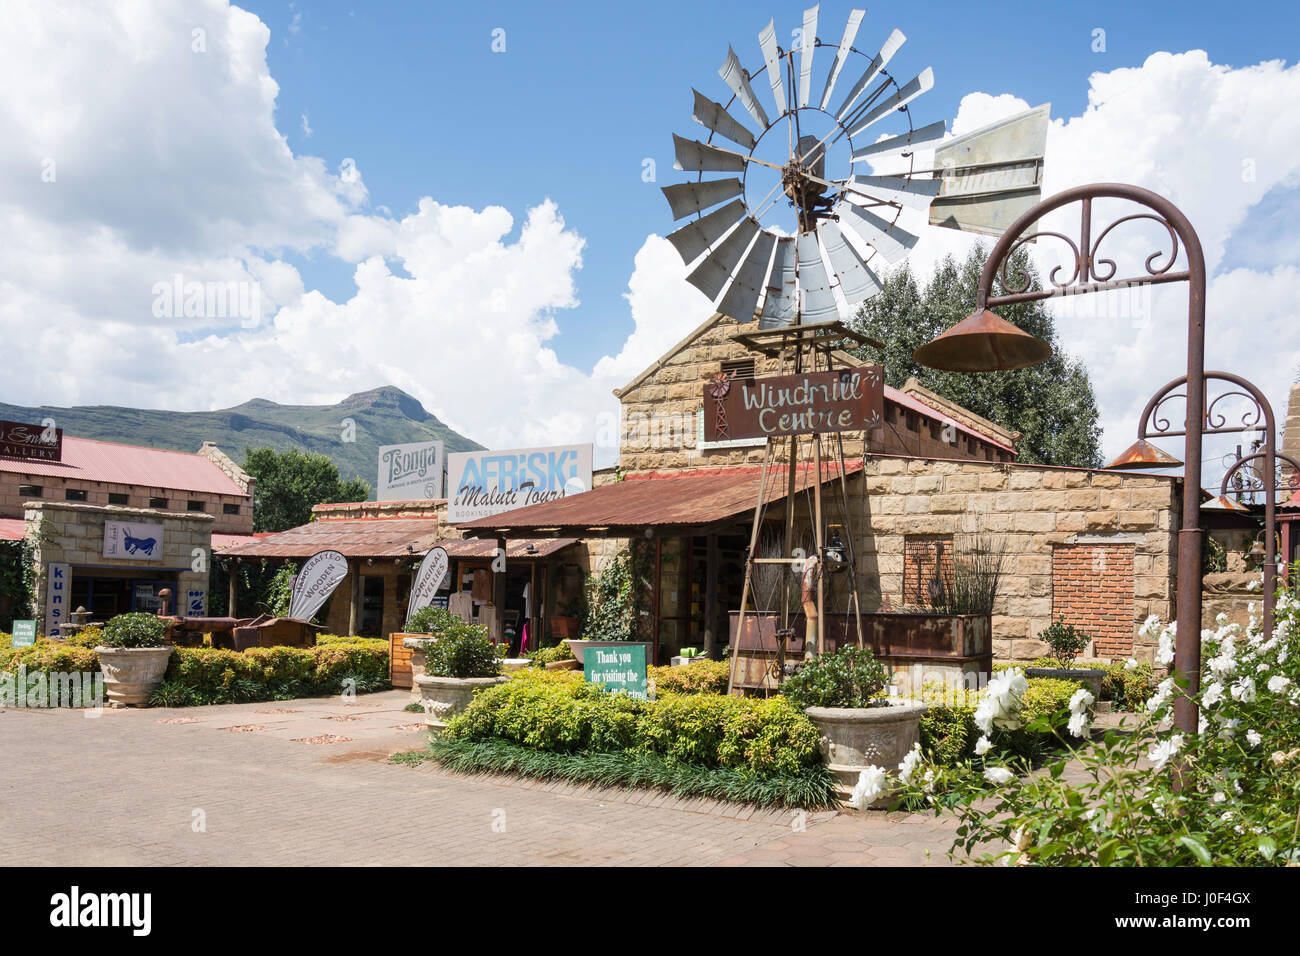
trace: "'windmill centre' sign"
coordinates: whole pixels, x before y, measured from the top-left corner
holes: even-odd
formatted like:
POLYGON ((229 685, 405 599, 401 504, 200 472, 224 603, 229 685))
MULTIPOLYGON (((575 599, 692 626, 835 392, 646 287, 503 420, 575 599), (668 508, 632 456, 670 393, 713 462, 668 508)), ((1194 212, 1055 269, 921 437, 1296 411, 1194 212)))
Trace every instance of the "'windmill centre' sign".
POLYGON ((720 441, 826 432, 867 430, 884 426, 884 402, 883 366, 873 364, 846 369, 748 379, 716 380, 703 387, 705 441, 720 441))

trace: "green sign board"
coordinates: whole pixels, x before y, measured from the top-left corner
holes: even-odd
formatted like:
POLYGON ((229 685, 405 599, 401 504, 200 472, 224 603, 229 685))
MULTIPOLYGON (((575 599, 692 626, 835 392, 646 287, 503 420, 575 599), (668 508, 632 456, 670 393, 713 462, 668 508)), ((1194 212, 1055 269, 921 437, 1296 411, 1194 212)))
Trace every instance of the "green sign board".
POLYGON ((583 651, 584 675, 588 683, 603 684, 608 691, 622 691, 637 699, 647 699, 647 666, 645 645, 628 643, 603 646, 587 646, 583 651))
POLYGON ((36 639, 36 620, 13 620, 12 647, 34 646, 36 639))

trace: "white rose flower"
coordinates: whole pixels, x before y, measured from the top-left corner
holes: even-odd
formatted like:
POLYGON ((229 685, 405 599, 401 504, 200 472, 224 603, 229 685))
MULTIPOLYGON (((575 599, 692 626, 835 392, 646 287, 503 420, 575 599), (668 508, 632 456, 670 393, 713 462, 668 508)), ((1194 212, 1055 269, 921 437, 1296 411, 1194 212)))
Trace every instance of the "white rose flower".
POLYGON ((1181 750, 1184 740, 1182 734, 1175 734, 1158 742, 1148 753, 1148 757, 1154 764, 1153 769, 1158 772, 1163 769, 1167 762, 1175 756, 1181 750))
POLYGON ((1171 636, 1167 634, 1162 634, 1159 640, 1158 647, 1156 654, 1156 660, 1161 664, 1167 666, 1173 663, 1175 656, 1174 645, 1171 636))
POLYGON ((1275 675, 1268 680, 1267 685, 1269 691, 1276 694, 1282 694, 1291 682, 1289 678, 1281 675, 1275 675))
POLYGON ((898 766, 900 780, 906 784, 911 782, 911 778, 922 761, 923 757, 919 743, 913 746, 912 750, 907 753, 902 761, 898 766))
POLYGON ((1256 697, 1256 686, 1252 677, 1243 677, 1233 684, 1231 690, 1231 694, 1234 699, 1244 703, 1251 703, 1255 701, 1256 697))
POLYGON ((1009 782, 1014 778, 1014 774, 1008 769, 1001 767, 991 767, 984 770, 984 777, 990 783, 1000 786, 1009 782))
POLYGON ((1251 747, 1257 747, 1263 740, 1262 736, 1256 731, 1254 729, 1247 731, 1246 738, 1251 747))
POLYGON ((1203 707, 1212 708, 1223 699, 1223 685, 1217 681, 1213 681, 1206 689, 1203 693, 1201 703, 1203 707))
POLYGON ((974 752, 976 755, 983 756, 991 750, 992 746, 991 742, 988 736, 981 736, 975 745, 974 752))
POLYGON ((1127 671, 1131 671, 1136 669, 1139 667, 1139 663, 1136 659, 1131 657, 1125 661, 1124 668, 1127 671))
POLYGON ((1088 715, 1086 712, 1071 713, 1068 724, 1068 730, 1072 735, 1081 739, 1088 737, 1090 733, 1090 723, 1088 715))
POLYGON ((887 784, 887 774, 885 769, 872 765, 862 771, 857 782, 852 791, 849 801, 850 805, 858 809, 866 809, 885 792, 887 784))
POLYGON ((1072 696, 1069 702, 1069 709, 1072 714, 1084 713, 1095 701, 1095 697, 1087 690, 1083 688, 1079 688, 1072 696))

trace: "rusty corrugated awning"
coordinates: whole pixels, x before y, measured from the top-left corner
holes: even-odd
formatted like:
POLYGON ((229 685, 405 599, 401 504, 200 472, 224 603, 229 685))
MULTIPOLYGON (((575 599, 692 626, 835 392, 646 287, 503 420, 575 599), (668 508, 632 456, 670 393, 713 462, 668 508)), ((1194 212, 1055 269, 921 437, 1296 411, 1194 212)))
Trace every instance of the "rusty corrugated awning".
POLYGON ((402 519, 374 518, 315 521, 271 536, 225 548, 220 553, 222 557, 281 558, 305 558, 323 550, 335 550, 350 558, 376 557, 387 558, 425 553, 438 542, 438 521, 434 519, 402 519))
MULTIPOLYGON (((509 560, 522 560, 546 558, 563 550, 577 543, 578 538, 572 537, 536 538, 512 538, 507 544, 505 557, 509 560)), ((474 538, 445 539, 437 543, 437 547, 442 547, 450 557, 460 559, 480 559, 487 560, 495 557, 496 543, 493 538, 474 538)))
MULTIPOLYGON (((745 515, 755 507, 762 478, 762 467, 742 467, 665 473, 659 472, 631 475, 621 481, 558 500, 525 507, 457 525, 467 533, 486 537, 498 532, 510 535, 546 533, 580 536, 593 532, 618 535, 642 533, 649 528, 702 528, 745 515)), ((770 469, 765 500, 770 503, 781 500, 786 495, 788 470, 784 465, 770 469)), ((796 491, 808 490, 815 482, 815 470, 809 465, 798 467, 796 491)), ((846 462, 846 475, 862 470, 862 461, 846 462)), ((839 478, 838 469, 830 464, 826 481, 839 478)))

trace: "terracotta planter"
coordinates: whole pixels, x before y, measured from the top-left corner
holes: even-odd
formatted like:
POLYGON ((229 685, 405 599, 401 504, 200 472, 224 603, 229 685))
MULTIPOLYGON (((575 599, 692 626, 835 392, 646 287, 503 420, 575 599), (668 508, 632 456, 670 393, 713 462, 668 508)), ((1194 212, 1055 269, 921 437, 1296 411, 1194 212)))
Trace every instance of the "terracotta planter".
MULTIPOLYGON (((905 699, 889 699, 885 706, 866 708, 835 708, 813 707, 805 708, 805 712, 817 728, 820 736, 819 744, 823 761, 827 765, 835 779, 837 793, 844 799, 849 796, 862 771, 872 764, 895 774, 902 759, 919 741, 921 716, 929 708, 926 703, 905 699)), ((888 792, 876 800, 872 807, 885 805, 890 797, 888 792)))
POLYGON ((578 617, 562 616, 552 616, 549 621, 552 636, 557 639, 576 638, 580 635, 580 623, 578 617))
POLYGON ((166 672, 173 648, 169 646, 150 648, 116 648, 100 646, 95 648, 104 678, 109 705, 118 707, 133 706, 147 706, 150 695, 161 682, 166 672))
POLYGON ((476 691, 503 683, 510 679, 506 676, 471 678, 457 678, 422 675, 416 678, 415 682, 419 689, 426 713, 425 724, 432 729, 441 730, 449 719, 462 712, 470 703, 476 691))

